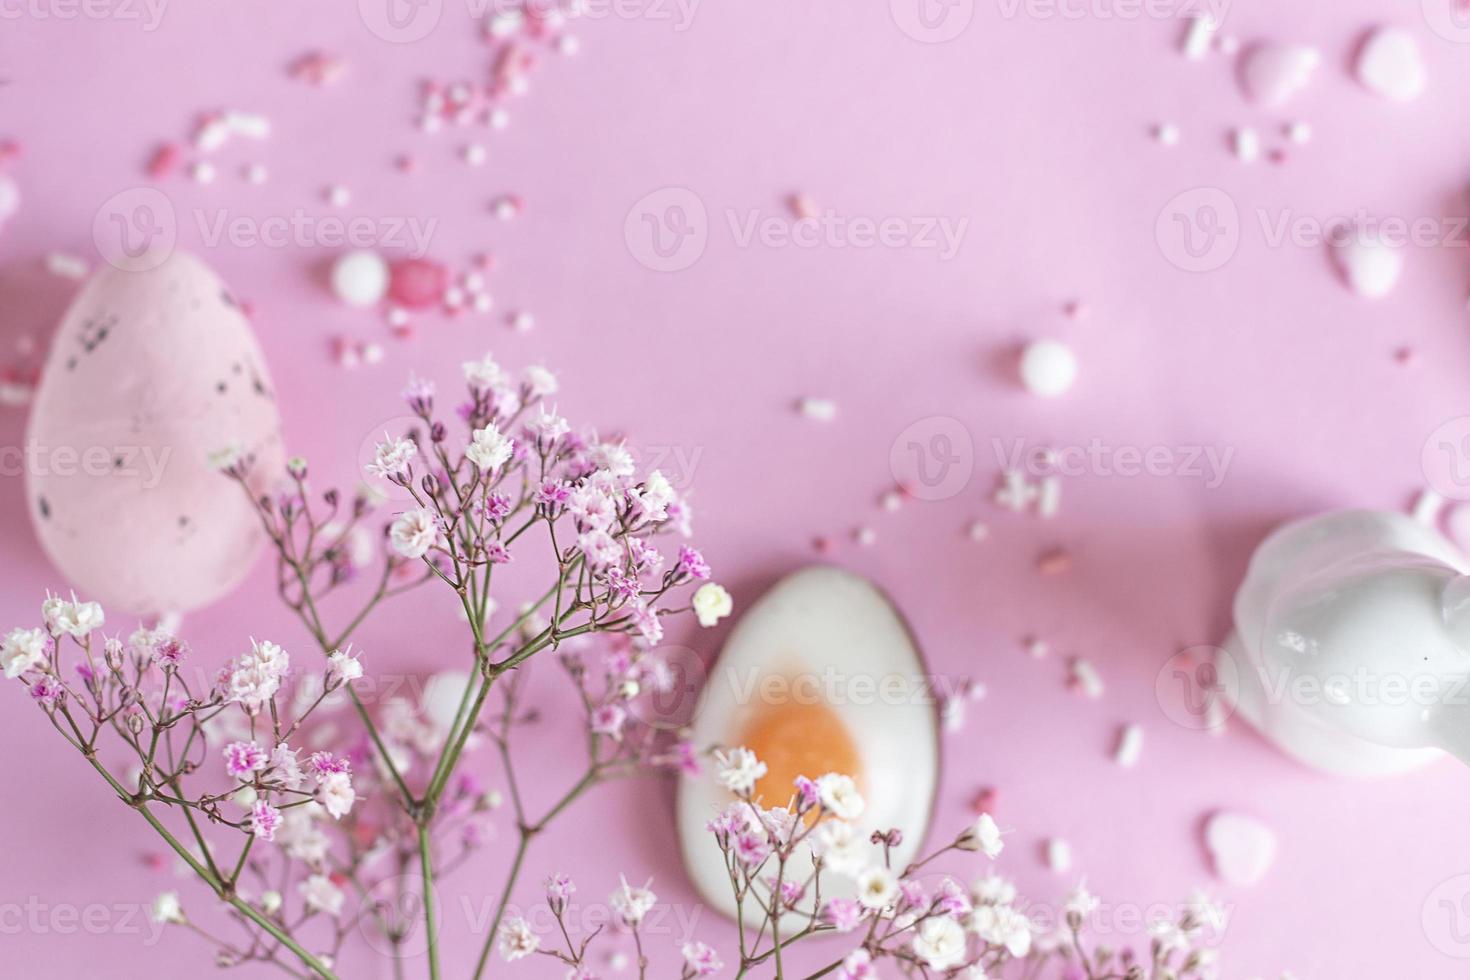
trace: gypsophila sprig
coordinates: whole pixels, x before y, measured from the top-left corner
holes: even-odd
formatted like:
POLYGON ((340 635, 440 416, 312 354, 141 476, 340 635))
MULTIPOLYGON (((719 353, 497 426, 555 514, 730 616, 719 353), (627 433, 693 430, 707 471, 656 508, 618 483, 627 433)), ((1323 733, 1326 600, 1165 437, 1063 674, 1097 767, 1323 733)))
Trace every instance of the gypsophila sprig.
MULTIPOLYGON (((140 628, 125 640, 102 634, 108 618, 98 604, 47 595, 38 625, 22 625, 0 636, 0 670, 19 682, 58 732, 206 885, 239 935, 209 933, 187 911, 197 898, 169 891, 154 900, 152 918, 196 932, 213 946, 219 966, 265 961, 297 976, 336 977, 333 966, 347 940, 367 929, 386 938, 402 971, 408 936, 424 929, 429 977, 441 977, 435 883, 485 845, 491 812, 508 796, 520 840, 473 976, 482 976, 496 944, 507 959, 552 952, 579 969, 587 944, 552 950, 505 910, 532 840, 589 789, 610 779, 656 770, 697 771, 697 752, 644 703, 672 686, 672 672, 655 649, 670 617, 688 613, 707 626, 730 612, 729 593, 711 591, 709 564, 687 541, 663 548, 662 539, 688 537, 689 505, 659 471, 640 475, 625 445, 578 430, 543 400, 560 390, 554 374, 537 366, 517 378, 488 355, 463 366, 465 396, 447 416, 435 385, 415 378, 403 395, 417 422, 407 431, 384 433, 363 475, 400 489, 401 505, 386 513, 373 490, 314 492, 306 459, 291 458, 279 486, 262 495, 252 459, 233 444, 212 455, 211 463, 248 496, 274 552, 277 592, 311 640, 309 653, 279 638, 250 639, 216 673, 204 674, 188 644, 164 628, 140 628), (356 689, 373 662, 349 641, 377 610, 401 593, 435 582, 456 596, 469 634, 462 668, 431 678, 430 687, 447 684, 454 711, 446 718, 441 693, 387 699, 370 710, 356 689), (529 812, 519 790, 512 739, 535 716, 521 707, 523 682, 537 655, 550 651, 576 693, 587 747, 585 764, 547 811, 529 812), (506 792, 490 790, 459 768, 465 754, 486 744, 497 750, 506 792), (550 580, 509 586, 533 597, 509 617, 499 612, 506 576, 550 563, 550 580), (356 713, 356 735, 321 717, 345 703, 356 713), (352 605, 342 622, 328 623, 323 600, 339 593, 352 605), (416 878, 417 902, 402 892, 416 878)), ((625 883, 620 898, 624 922, 636 928, 653 892, 625 883)), ((683 954, 689 969, 711 970, 714 952, 693 947, 683 954)), ((571 879, 554 879, 547 896, 564 909, 571 879)))

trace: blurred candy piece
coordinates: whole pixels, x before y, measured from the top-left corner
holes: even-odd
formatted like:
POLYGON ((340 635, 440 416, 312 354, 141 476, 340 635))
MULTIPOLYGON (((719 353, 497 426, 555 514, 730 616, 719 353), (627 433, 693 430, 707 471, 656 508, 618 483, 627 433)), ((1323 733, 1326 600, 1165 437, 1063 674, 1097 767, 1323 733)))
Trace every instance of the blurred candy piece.
POLYGON ((448 285, 448 271, 444 266, 427 259, 417 258, 394 263, 391 268, 389 295, 396 304, 411 309, 422 309, 439 304, 448 285))
POLYGON ((332 272, 332 288, 337 297, 346 304, 359 307, 371 306, 379 302, 387 294, 389 286, 389 271, 387 263, 375 252, 368 250, 348 252, 336 260, 332 272))

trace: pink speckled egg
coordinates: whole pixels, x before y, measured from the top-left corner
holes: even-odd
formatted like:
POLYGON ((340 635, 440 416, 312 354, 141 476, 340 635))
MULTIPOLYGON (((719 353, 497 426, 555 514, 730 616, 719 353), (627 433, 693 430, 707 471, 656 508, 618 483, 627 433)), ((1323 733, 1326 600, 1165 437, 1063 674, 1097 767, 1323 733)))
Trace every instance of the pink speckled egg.
POLYGON ((87 283, 62 319, 35 397, 27 441, 28 500, 42 546, 79 594, 118 610, 143 615, 184 612, 223 597, 245 576, 265 539, 257 518, 241 489, 211 466, 209 456, 231 445, 256 458, 251 477, 257 490, 271 487, 283 469, 283 452, 279 413, 261 349, 239 307, 220 279, 197 258, 177 252, 155 267, 140 272, 105 267, 87 283))

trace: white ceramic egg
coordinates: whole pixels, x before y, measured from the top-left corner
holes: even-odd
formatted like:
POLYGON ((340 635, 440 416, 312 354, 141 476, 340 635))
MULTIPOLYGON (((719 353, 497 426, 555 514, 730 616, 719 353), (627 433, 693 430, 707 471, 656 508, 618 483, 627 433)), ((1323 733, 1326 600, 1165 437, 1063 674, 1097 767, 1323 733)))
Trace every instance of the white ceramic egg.
MULTIPOLYGON (((740 617, 703 689, 691 732, 695 746, 749 747, 771 767, 771 785, 761 784, 763 806, 785 806, 793 792, 789 778, 792 767, 810 765, 802 774, 814 779, 842 766, 840 759, 855 758, 858 771, 841 773, 854 777, 867 804, 855 825, 864 841, 873 830, 898 828, 904 837, 891 858, 897 873, 917 855, 929 825, 937 783, 939 747, 935 691, 910 632, 893 604, 867 579, 835 567, 815 566, 797 572, 782 580, 740 617), (830 753, 820 750, 836 730, 846 734, 847 744, 830 753), (774 730, 782 735, 778 746, 758 744, 774 730)), ((677 818, 686 869, 709 905, 731 916, 736 908, 722 854, 705 824, 734 799, 710 774, 681 781, 677 818)), ((824 872, 823 897, 853 893, 851 876, 824 872)), ((872 844, 871 863, 881 863, 881 849, 872 844)), ((796 867, 797 876, 811 871, 808 863, 796 867)))
POLYGON ((106 266, 88 281, 63 317, 37 391, 28 432, 28 501, 42 547, 79 594, 125 612, 146 615, 184 612, 223 597, 245 576, 264 539, 259 521, 242 491, 210 465, 209 456, 233 445, 256 459, 250 476, 257 490, 271 488, 284 466, 279 414, 263 355, 247 320, 220 279, 196 257, 177 252, 153 268, 134 272, 106 266))

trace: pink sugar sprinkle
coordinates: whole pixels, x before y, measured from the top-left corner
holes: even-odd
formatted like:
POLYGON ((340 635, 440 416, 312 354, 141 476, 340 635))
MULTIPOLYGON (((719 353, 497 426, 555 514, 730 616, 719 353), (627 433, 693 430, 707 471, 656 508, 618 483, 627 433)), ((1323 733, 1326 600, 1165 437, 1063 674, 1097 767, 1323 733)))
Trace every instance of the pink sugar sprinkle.
POLYGON ((1085 320, 1090 313, 1089 308, 1079 300, 1071 300, 1064 305, 1063 309, 1064 315, 1073 320, 1085 320))
POLYGON ((338 58, 316 50, 302 56, 291 65, 288 71, 291 78, 313 85, 320 86, 331 84, 339 80, 345 72, 346 67, 345 62, 338 58))
POLYGON ((395 162, 396 169, 403 173, 413 173, 418 171, 418 162, 412 155, 405 154, 398 157, 395 162))
POLYGON ((492 210, 496 217, 502 220, 510 220, 520 215, 524 209, 523 201, 518 195, 504 195, 492 203, 492 210))
POLYGON ((19 158, 22 154, 22 147, 20 143, 14 140, 5 140, 0 142, 0 164, 3 164, 11 160, 19 158))
POLYGON ((182 149, 177 143, 167 142, 158 146, 151 157, 147 167, 147 174, 154 179, 164 179, 171 176, 178 171, 182 163, 183 153, 182 149))
POLYGON ((833 549, 831 540, 825 536, 818 536, 813 539, 812 544, 813 550, 820 555, 826 555, 831 553, 833 549))
POLYGON ((1402 365, 1407 366, 1411 365, 1417 361, 1417 354, 1412 348, 1406 347, 1402 347, 1397 350, 1394 355, 1397 362, 1402 365))
POLYGON ((814 200, 806 194, 797 193, 792 195, 788 202, 794 216, 800 219, 814 218, 819 214, 818 209, 814 200))
POLYGON ((971 800, 970 806, 972 811, 977 815, 987 813, 994 815, 998 792, 992 787, 982 787, 971 800))
POLYGON ((1071 568, 1072 562, 1071 555, 1062 548, 1054 548, 1042 554, 1037 563, 1037 570, 1042 574, 1048 575, 1064 573, 1071 568))

